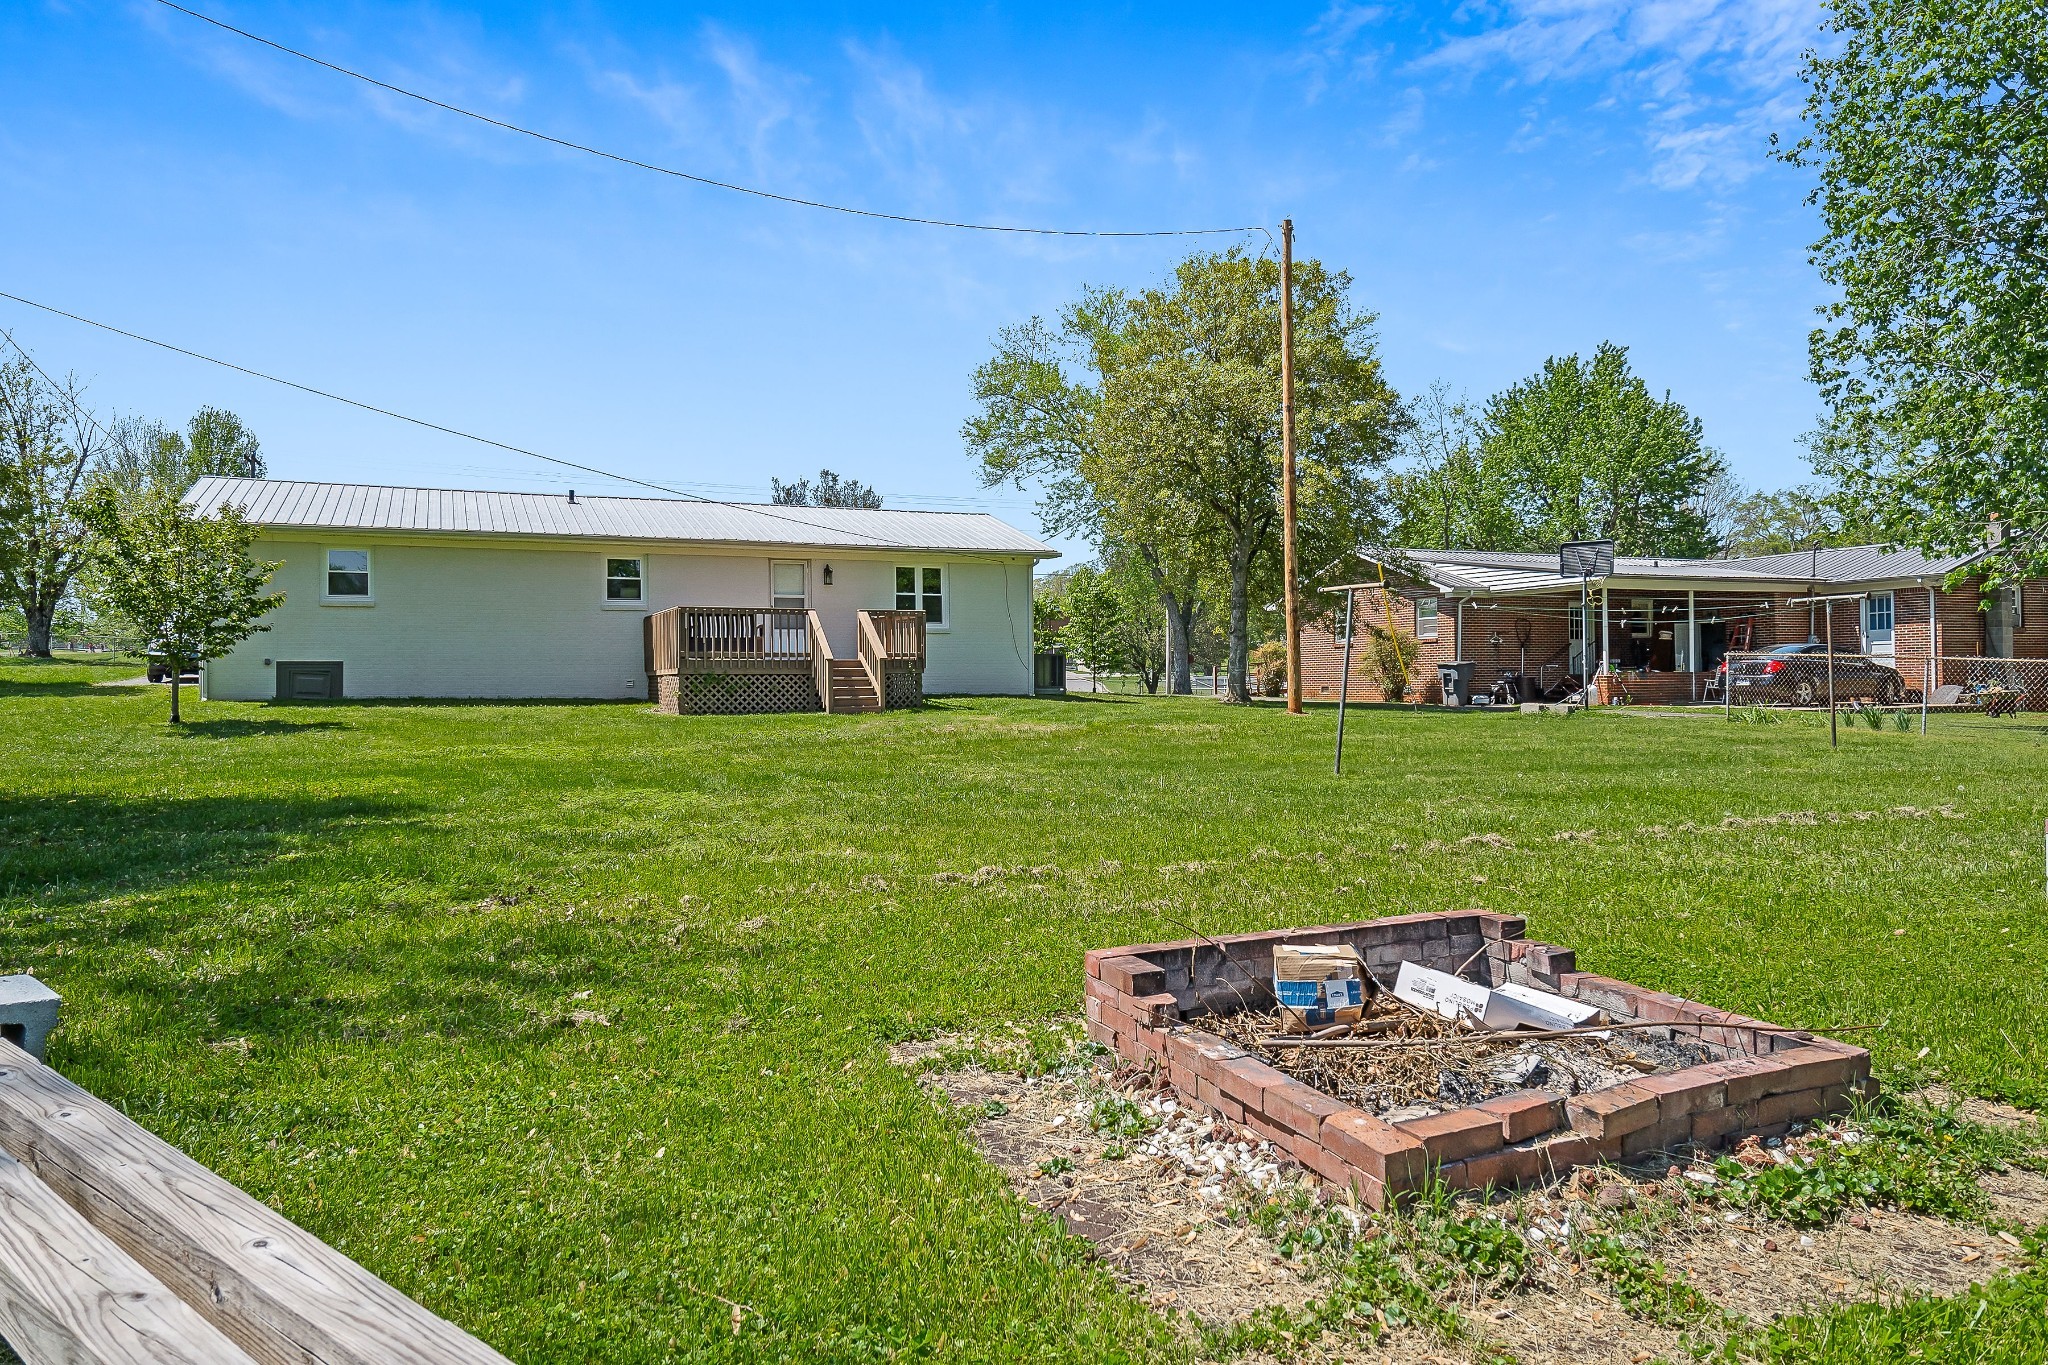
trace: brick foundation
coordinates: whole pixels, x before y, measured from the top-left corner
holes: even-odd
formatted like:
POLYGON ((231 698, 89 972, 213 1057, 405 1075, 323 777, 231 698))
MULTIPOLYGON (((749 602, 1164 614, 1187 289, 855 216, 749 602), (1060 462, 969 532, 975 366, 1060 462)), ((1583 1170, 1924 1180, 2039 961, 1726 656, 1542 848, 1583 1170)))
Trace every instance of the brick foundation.
POLYGON ((1351 1187, 1375 1209, 1437 1177, 1455 1189, 1525 1184, 1594 1161, 1628 1160, 1680 1145, 1721 1146, 1747 1134, 1782 1135, 1796 1122, 1846 1110, 1853 1096, 1874 1094, 1868 1051, 1806 1033, 1772 1034, 1751 1031, 1758 1021, 1577 969, 1572 951, 1524 939, 1521 918, 1479 910, 1402 916, 1347 924, 1102 949, 1085 953, 1088 1036, 1129 1059, 1158 1066, 1183 1098, 1255 1130, 1334 1187, 1351 1187), (1616 1021, 1681 1025, 1649 1032, 1698 1041, 1716 1060, 1567 1098, 1539 1090, 1517 1092, 1473 1107, 1396 1123, 1382 1120, 1324 1094, 1189 1022, 1263 1000, 1276 944, 1350 944, 1379 978, 1389 982, 1404 959, 1490 985, 1517 981, 1601 1006, 1616 1021))

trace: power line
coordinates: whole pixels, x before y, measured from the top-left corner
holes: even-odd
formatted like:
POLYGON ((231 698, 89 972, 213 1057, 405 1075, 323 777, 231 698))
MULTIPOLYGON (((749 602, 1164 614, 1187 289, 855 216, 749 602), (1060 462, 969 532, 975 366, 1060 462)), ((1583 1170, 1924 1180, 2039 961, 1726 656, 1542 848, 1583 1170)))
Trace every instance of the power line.
MULTIPOLYGON (((709 505, 738 507, 757 515, 840 536, 848 536, 882 545, 896 545, 892 540, 792 516, 758 505, 715 499, 546 454, 412 416, 256 370, 132 332, 1 290, 0 297, 135 341, 271 383, 410 424, 530 458, 709 505)), ((26 356, 26 351, 9 335, 9 343, 26 356)), ((31 356, 30 363, 47 377, 31 356)))
POLYGON ((226 32, 376 88, 503 130, 619 164, 714 188, 786 204, 899 223, 984 232, 1071 237, 1116 238, 1149 238, 1235 234, 1265 231, 1264 226, 1130 231, 1077 230, 950 221, 864 209, 782 194, 657 165, 498 119, 356 71, 168 0, 156 0, 160 5, 226 32))

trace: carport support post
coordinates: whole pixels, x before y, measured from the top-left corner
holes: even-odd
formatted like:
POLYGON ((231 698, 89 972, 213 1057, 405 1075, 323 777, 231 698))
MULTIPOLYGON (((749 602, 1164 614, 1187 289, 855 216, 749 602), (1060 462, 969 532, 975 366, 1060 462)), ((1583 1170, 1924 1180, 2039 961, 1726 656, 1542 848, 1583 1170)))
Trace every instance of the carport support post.
POLYGON ((1352 659, 1353 637, 1353 607, 1356 590, 1347 586, 1344 622, 1344 635, 1343 664, 1340 679, 1339 707, 1337 717, 1335 759, 1335 775, 1341 776, 1346 705, 1348 700, 1348 680, 1352 659))
POLYGON ((1827 632, 1827 663, 1828 701, 1830 717, 1831 747, 1839 748, 1838 724, 1836 705, 1834 653, 1832 626, 1832 606, 1833 598, 1829 596, 1824 605, 1825 628, 1827 632))
POLYGON ((1696 590, 1688 590, 1687 633, 1687 663, 1693 700, 1698 701, 1700 663, 1696 613, 1696 590))
POLYGON ((1929 613, 1929 649, 1926 684, 1923 688, 1921 735, 1926 736, 1929 699, 1939 674, 1938 665, 1938 625, 1936 588, 1930 584, 1928 591, 1929 613))
POLYGON ((1610 615, 1611 589, 1603 582, 1600 663, 1597 671, 1599 675, 1606 675, 1611 667, 1610 630, 1610 615))

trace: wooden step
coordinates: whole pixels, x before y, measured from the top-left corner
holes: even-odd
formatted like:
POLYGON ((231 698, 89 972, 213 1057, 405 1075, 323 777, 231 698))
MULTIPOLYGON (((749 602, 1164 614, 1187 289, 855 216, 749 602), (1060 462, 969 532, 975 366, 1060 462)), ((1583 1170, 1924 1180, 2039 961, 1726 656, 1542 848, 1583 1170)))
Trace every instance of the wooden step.
MULTIPOLYGON (((331 1365, 512 1365, 505 1357, 410 1299, 345 1256, 11 1044, 0 1040, 0 1147, 173 1295, 191 1307, 248 1357, 272 1365, 316 1360, 331 1365)), ((0 1240, 16 1235, 17 1224, 0 1209, 0 1240)), ((216 1350, 204 1359, 235 1361, 239 1357, 216 1350)))
POLYGON ((254 1365, 253 1360, 33 1175, 26 1166, 0 1151, 0 1285, 0 1334, 27 1363, 92 1361, 102 1365, 254 1365))

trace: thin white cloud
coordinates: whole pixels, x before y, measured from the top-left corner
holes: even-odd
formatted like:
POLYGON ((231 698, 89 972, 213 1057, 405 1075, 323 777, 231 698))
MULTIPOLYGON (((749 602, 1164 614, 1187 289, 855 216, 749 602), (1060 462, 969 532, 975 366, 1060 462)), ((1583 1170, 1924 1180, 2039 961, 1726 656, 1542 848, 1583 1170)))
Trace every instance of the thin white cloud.
MULTIPOLYGON (((1815 38, 1820 17, 1819 0, 1510 0, 1501 7, 1460 11, 1471 27, 1445 38, 1411 64, 1413 70, 1468 78, 1492 72, 1527 86, 1591 83, 1600 91, 1592 108, 1634 114, 1649 161, 1648 180, 1668 190, 1733 186, 1764 165, 1769 133, 1795 116, 1801 52, 1815 38)), ((1518 146, 1532 146, 1526 127, 1517 137, 1518 146)))
POLYGON ((1307 103, 1314 103, 1333 85, 1370 76, 1378 68, 1380 53, 1367 39, 1371 30, 1390 15, 1385 6, 1335 0, 1305 33, 1292 65, 1303 79, 1302 96, 1307 103))

